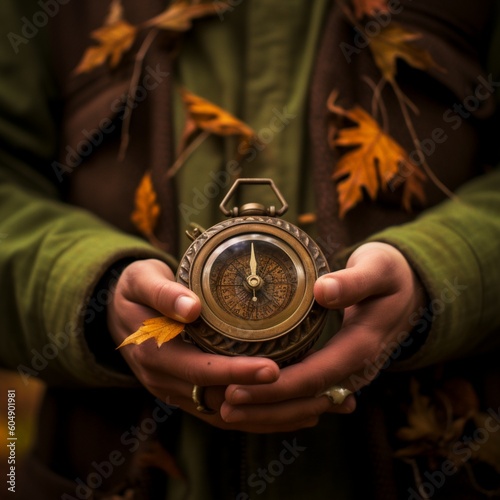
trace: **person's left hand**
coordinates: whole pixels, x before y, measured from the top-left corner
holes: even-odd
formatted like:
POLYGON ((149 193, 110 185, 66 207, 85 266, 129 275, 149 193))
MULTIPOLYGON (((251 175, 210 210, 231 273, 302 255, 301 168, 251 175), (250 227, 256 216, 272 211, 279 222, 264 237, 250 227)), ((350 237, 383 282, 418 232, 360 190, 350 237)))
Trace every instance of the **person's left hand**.
POLYGON ((320 394, 334 385, 340 385, 354 392, 370 382, 405 337, 402 333, 410 330, 410 317, 424 305, 425 295, 421 284, 405 258, 395 247, 384 243, 373 242, 361 246, 350 256, 345 269, 328 274, 317 280, 314 291, 316 300, 325 307, 332 309, 345 309, 342 327, 322 349, 311 353, 301 361, 282 369, 276 382, 263 385, 229 385, 225 393, 226 399, 221 408, 222 419, 229 423, 250 422, 257 424, 266 423, 267 428, 274 426, 277 432, 284 423, 305 422, 314 426, 324 412, 351 413, 357 404, 352 394, 341 405, 334 405, 329 398, 320 394))

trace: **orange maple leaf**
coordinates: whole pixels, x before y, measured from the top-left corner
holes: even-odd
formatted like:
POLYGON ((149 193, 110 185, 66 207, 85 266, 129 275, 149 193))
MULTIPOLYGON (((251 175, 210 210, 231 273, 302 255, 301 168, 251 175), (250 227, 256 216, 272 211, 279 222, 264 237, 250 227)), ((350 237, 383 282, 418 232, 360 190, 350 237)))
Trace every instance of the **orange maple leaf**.
MULTIPOLYGON (((356 124, 354 127, 340 129, 336 137, 330 140, 330 146, 335 147, 345 147, 356 148, 345 152, 338 162, 333 173, 333 178, 337 183, 337 189, 339 197, 339 217, 344 217, 347 212, 362 200, 365 190, 371 199, 375 199, 380 189, 386 189, 386 185, 398 175, 401 166, 418 171, 417 167, 413 165, 406 151, 391 136, 384 132, 373 118, 359 106, 346 110, 335 104, 336 93, 332 93, 328 103, 329 110, 347 118, 356 124)), ((413 195, 418 195, 423 174, 413 176, 412 183, 406 195, 408 199, 413 195)))
POLYGON ((184 330, 185 324, 164 316, 145 320, 137 331, 129 336, 119 345, 117 349, 130 344, 134 344, 138 345, 150 339, 155 339, 158 347, 174 338, 184 330))
POLYGON ((152 181, 151 174, 148 170, 143 176, 135 192, 134 210, 131 216, 131 219, 134 224, 145 236, 150 237, 153 235, 160 212, 160 207, 157 201, 157 196, 152 181))
POLYGON ((436 69, 444 71, 434 60, 428 51, 411 44, 413 42, 422 38, 421 34, 408 31, 397 23, 393 22, 381 30, 379 34, 371 39, 369 46, 374 56, 375 62, 385 79, 390 82, 394 82, 397 71, 396 66, 396 61, 398 58, 403 60, 412 67, 422 70, 436 69))
POLYGON ((120 61, 123 55, 132 45, 135 39, 137 32, 137 28, 133 26, 123 19, 123 9, 120 0, 113 0, 105 24, 91 33, 91 36, 99 45, 89 47, 85 52, 81 60, 75 70, 76 74, 87 72, 103 64, 108 60, 111 67, 115 67, 120 61))
POLYGON ((173 31, 186 31, 192 27, 192 20, 216 13, 224 13, 229 7, 228 3, 217 1, 206 3, 191 4, 185 1, 179 1, 173 3, 159 15, 144 23, 144 27, 153 26, 161 29, 173 31))

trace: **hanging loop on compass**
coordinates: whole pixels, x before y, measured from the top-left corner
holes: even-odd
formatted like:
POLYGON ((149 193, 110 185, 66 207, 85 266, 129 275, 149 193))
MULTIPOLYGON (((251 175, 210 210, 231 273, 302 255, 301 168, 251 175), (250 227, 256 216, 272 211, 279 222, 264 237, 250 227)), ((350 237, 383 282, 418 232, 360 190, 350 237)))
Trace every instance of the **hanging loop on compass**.
POLYGON ((224 198, 219 206, 220 209, 223 214, 229 217, 233 217, 245 215, 257 215, 282 216, 288 209, 288 205, 283 196, 272 179, 266 178, 241 178, 236 180, 224 198), (272 206, 266 208, 264 205, 257 203, 252 203, 244 205, 241 208, 235 207, 228 209, 226 205, 235 194, 241 185, 246 185, 269 185, 273 191, 282 207, 278 209, 272 206))

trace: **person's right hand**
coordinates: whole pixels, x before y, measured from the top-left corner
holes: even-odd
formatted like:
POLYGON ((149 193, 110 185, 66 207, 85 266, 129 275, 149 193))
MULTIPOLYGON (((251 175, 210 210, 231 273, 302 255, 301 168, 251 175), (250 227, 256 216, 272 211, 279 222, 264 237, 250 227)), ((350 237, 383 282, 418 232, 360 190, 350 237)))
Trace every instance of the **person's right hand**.
MULTIPOLYGON (((264 424, 247 423, 231 424, 224 422, 220 416, 219 410, 225 398, 224 393, 227 386, 231 384, 251 385, 272 383, 279 378, 279 367, 271 360, 259 357, 230 357, 206 353, 177 337, 158 348, 152 339, 138 345, 129 345, 119 349, 135 375, 148 391, 162 400, 174 405, 218 427, 256 432, 270 432, 276 430, 264 424), (216 414, 208 415, 197 411, 191 397, 194 384, 208 388, 205 399, 207 406, 216 410, 216 414)), ((191 291, 175 281, 174 274, 166 264, 158 260, 151 259, 133 262, 124 269, 117 283, 112 300, 108 307, 108 327, 117 346, 128 336, 137 331, 145 319, 161 316, 166 316, 185 323, 195 320, 200 313, 201 305, 197 296, 191 291)), ((300 427, 300 423, 293 423, 289 429, 300 427)), ((282 426, 279 430, 288 430, 282 426)))

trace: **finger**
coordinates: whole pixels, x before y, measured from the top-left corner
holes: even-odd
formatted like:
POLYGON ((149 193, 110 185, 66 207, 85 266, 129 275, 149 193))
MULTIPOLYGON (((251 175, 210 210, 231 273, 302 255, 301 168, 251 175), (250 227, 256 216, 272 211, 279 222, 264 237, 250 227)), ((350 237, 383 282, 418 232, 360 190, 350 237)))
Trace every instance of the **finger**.
POLYGON ((315 283, 314 292, 316 300, 322 305, 329 308, 344 308, 357 303, 371 296, 393 293, 398 290, 398 284, 401 277, 399 272, 407 272, 411 278, 411 272, 409 266, 404 258, 397 249, 389 245, 380 243, 369 243, 357 249, 349 259, 347 268, 320 277, 315 283))
POLYGON ((142 366, 145 371, 150 373, 152 377, 171 376, 202 386, 207 386, 237 384, 266 384, 276 381, 280 374, 279 369, 275 362, 269 359, 258 357, 233 357, 207 353, 188 343, 179 338, 175 338, 158 349, 153 342, 146 342, 138 346, 132 345, 121 349, 129 349, 129 355, 134 357, 134 364, 142 366))
POLYGON ((265 419, 256 419, 259 421, 253 421, 249 419, 233 423, 224 421, 220 414, 220 408, 224 401, 224 387, 206 387, 203 399, 204 404, 207 408, 215 410, 214 413, 205 413, 198 410, 196 405, 192 399, 192 386, 184 381, 178 381, 177 389, 181 388, 179 395, 173 397, 167 396, 161 397, 169 404, 174 404, 195 417, 200 419, 216 427, 226 430, 234 430, 246 432, 263 433, 288 432, 317 425, 318 417, 309 417, 303 420, 295 421, 286 420, 281 421, 277 424, 269 422, 265 419))
POLYGON ((340 405, 335 405, 326 397, 315 397, 311 398, 302 398, 276 403, 261 405, 245 405, 233 406, 226 402, 222 404, 220 411, 221 416, 224 421, 231 424, 242 422, 257 424, 278 425, 286 423, 299 422, 316 419, 325 412, 350 413, 354 408, 352 399, 346 400, 340 405))
POLYGON ((364 372, 366 367, 370 367, 370 374, 377 371, 382 362, 372 361, 375 352, 379 352, 380 346, 379 335, 361 325, 352 325, 342 329, 320 350, 316 351, 300 362, 282 369, 278 380, 270 384, 258 386, 230 385, 226 391, 226 400, 233 405, 256 404, 261 404, 284 401, 290 399, 315 396, 323 392, 332 386, 340 384, 351 390, 358 390, 360 385, 366 385, 371 381, 357 375, 364 372))
POLYGON ((123 279, 123 294, 129 301, 143 304, 173 319, 187 323, 196 320, 201 310, 201 303, 196 294, 181 284, 174 281, 174 275, 166 264, 158 260, 151 259, 134 262, 125 269, 120 279, 123 279))

